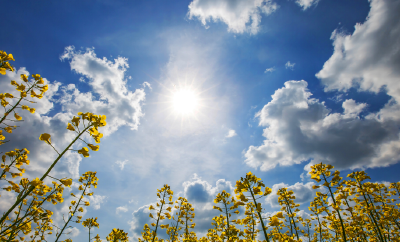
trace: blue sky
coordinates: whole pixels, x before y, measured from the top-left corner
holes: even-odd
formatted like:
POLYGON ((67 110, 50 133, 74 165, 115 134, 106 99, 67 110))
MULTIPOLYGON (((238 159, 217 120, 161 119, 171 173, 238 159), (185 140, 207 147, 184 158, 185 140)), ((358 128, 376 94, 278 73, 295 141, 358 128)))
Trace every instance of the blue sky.
MULTIPOLYGON (((58 149, 64 147, 72 137, 65 128, 70 118, 78 112, 93 112, 107 115, 108 124, 98 152, 91 152, 89 159, 70 152, 53 172, 56 177, 75 177, 89 170, 97 171, 100 182, 90 207, 84 217, 98 216, 101 230, 94 231, 104 239, 114 226, 123 229, 136 239, 144 224, 149 222, 147 206, 156 201, 156 189, 167 183, 177 196, 185 196, 195 205, 198 234, 204 233, 211 225, 211 217, 217 214, 210 209, 213 196, 224 189, 230 189, 241 176, 250 171, 261 177, 267 186, 277 189, 284 185, 294 189, 305 210, 313 192, 307 170, 310 163, 327 162, 342 170, 345 175, 355 169, 366 169, 374 181, 398 182, 400 151, 399 129, 400 121, 400 82, 399 61, 400 21, 397 15, 400 9, 400 2, 393 0, 295 0, 281 1, 265 0, 231 1, 226 0, 146 1, 99 0, 95 1, 9 1, 2 4, 6 23, 2 27, 1 49, 14 55, 17 72, 0 77, 1 90, 13 90, 8 83, 20 73, 40 74, 46 78, 50 87, 46 97, 36 104, 36 115, 24 115, 24 127, 13 133, 12 141, 1 148, 26 147, 32 151, 30 177, 39 176, 55 155, 51 148, 36 140, 41 133, 50 133, 58 149), (181 90, 189 90, 197 99, 197 106, 189 107, 189 114, 183 114, 176 110, 172 101, 181 90)), ((70 234, 76 242, 86 240, 86 231, 79 224, 70 234)), ((266 214, 278 210, 272 196, 263 202, 266 214)), ((59 207, 58 223, 66 205, 59 207)))

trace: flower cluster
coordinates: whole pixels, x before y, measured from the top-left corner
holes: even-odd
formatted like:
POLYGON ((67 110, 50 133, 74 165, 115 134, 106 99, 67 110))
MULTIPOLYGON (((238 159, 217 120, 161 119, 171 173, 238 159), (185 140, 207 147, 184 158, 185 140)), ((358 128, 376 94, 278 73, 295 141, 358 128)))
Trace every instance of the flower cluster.
POLYGON ((15 61, 12 54, 8 54, 4 51, 1 51, 0 49, 0 74, 5 75, 7 70, 10 71, 14 71, 14 67, 9 64, 9 61, 15 61))
MULTIPOLYGON (((30 94, 31 98, 36 98, 41 99, 46 91, 48 90, 48 85, 44 85, 44 81, 42 77, 38 74, 32 75, 33 79, 29 80, 25 74, 21 74, 21 79, 23 82, 19 84, 14 80, 11 81, 11 85, 15 86, 17 91, 21 92, 20 93, 19 97, 15 97, 10 93, 0 93, 1 106, 4 106, 4 111, 3 116, 0 120, 0 145, 5 143, 5 136, 3 135, 3 131, 10 133, 18 126, 8 124, 6 121, 11 121, 15 122, 22 121, 22 117, 15 111, 19 109, 28 111, 31 113, 35 113, 35 109, 28 106, 22 104, 22 101, 31 103, 35 103, 35 102, 27 98, 27 94, 30 94), (14 119, 10 118, 10 113, 13 113, 14 119), (35 93, 40 91, 40 94, 35 93)), ((1 57, 1 50, 0 55, 1 57)))
POLYGON ((128 233, 127 233, 122 230, 114 228, 108 236, 106 237, 107 241, 114 242, 128 242, 128 233))
POLYGON ((169 228, 169 224, 160 224, 165 218, 172 219, 171 213, 172 205, 174 204, 173 199, 173 192, 166 183, 161 189, 157 189, 157 196, 159 200, 156 204, 156 208, 152 205, 150 205, 149 210, 155 210, 155 216, 151 212, 148 216, 155 221, 150 225, 155 228, 151 230, 146 223, 142 235, 144 241, 158 241, 157 232, 158 227, 165 229, 169 228))
MULTIPOLYGON (((0 183, 1 188, 15 198, 2 204, 12 204, 4 212, 0 219, 0 241, 47 241, 49 236, 54 236, 54 230, 57 242, 72 218, 76 218, 75 222, 80 223, 82 217, 76 214, 84 211, 82 207, 90 205, 89 201, 85 200, 85 196, 90 196, 94 193, 88 191, 91 187, 96 188, 98 179, 95 172, 85 172, 77 182, 81 183, 78 189, 83 193, 79 196, 71 195, 77 199, 72 200, 67 221, 60 227, 53 223, 51 205, 56 205, 64 202, 63 194, 65 186, 71 188, 74 179, 68 178, 59 179, 49 175, 58 162, 63 156, 78 140, 82 140, 94 151, 100 149, 98 145, 87 144, 81 137, 86 134, 92 137, 98 144, 102 135, 97 129, 106 125, 105 115, 95 115, 91 113, 78 113, 79 118, 74 116, 66 128, 76 132, 76 137, 62 152, 58 152, 53 145, 50 134, 45 133, 40 135, 39 140, 44 141, 54 149, 58 155, 41 177, 30 179, 23 177, 27 168, 31 163, 27 156, 31 153, 26 149, 15 149, 4 153, 1 158, 0 183), (81 119, 82 125, 78 127, 81 119)), ((0 121, 0 145, 6 142, 3 132, 11 133, 17 126, 7 124, 8 121, 16 122, 22 121, 22 117, 17 113, 17 109, 26 110, 34 114, 36 109, 23 104, 22 102, 34 103, 33 98, 41 99, 48 88, 43 78, 37 74, 30 79, 22 73, 20 84, 12 79, 11 83, 20 94, 16 97, 10 93, 0 93, 1 104, 4 108, 4 112, 0 121), (10 118, 12 112, 14 119, 10 118)), ((14 68, 7 61, 14 60, 12 55, 0 50, 0 73, 4 75, 8 71, 14 71, 14 68)), ((91 228, 99 226, 96 219, 84 220, 83 225, 91 228)), ((93 238, 97 242, 101 241, 98 235, 93 238)), ((73 241, 68 238, 63 241, 73 241)))

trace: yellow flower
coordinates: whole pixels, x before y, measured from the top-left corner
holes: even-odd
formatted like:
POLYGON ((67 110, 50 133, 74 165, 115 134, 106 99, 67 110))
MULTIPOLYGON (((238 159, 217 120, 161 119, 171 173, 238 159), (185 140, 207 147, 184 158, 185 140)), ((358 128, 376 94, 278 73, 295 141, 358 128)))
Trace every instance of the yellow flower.
POLYGON ((78 210, 79 212, 83 212, 84 211, 82 207, 81 206, 78 210))
POLYGON ((21 92, 25 90, 26 86, 22 84, 18 85, 18 86, 16 90, 20 91, 21 92))
POLYGON ((13 95, 9 93, 6 93, 4 94, 6 98, 13 98, 13 95))
POLYGON ((35 80, 39 80, 40 79, 40 75, 38 74, 32 74, 32 76, 35 80))
POLYGON ((14 59, 12 54, 8 54, 6 58, 4 59, 6 60, 10 60, 15 61, 15 59, 14 59))
POLYGON ((75 129, 69 122, 68 125, 66 129, 73 131, 75 131, 75 129))
POLYGON ((269 225, 272 226, 278 226, 282 223, 281 222, 277 217, 274 217, 270 218, 270 220, 269 225))
POLYGON ((28 82, 28 78, 25 74, 21 74, 21 78, 24 82, 28 82))
POLYGON ((14 117, 19 121, 22 120, 22 117, 20 116, 16 113, 14 113, 14 117))
POLYGON ((39 140, 47 142, 49 144, 51 144, 51 138, 50 134, 44 133, 40 135, 39 140))
POLYGON ((80 121, 80 117, 75 117, 74 115, 74 118, 70 121, 77 127, 78 126, 80 121))
POLYGON ((278 212, 275 216, 279 218, 284 218, 283 213, 282 212, 278 212))
POLYGON ((272 189, 268 187, 265 187, 265 191, 264 194, 265 196, 270 194, 272 191, 272 189))
POLYGON ((93 139, 94 138, 96 143, 100 143, 100 138, 104 137, 103 136, 103 135, 104 134, 100 133, 97 135, 93 135, 93 139))
POLYGON ((83 155, 85 157, 89 157, 88 148, 84 147, 82 149, 78 150, 78 153, 83 155))
POLYGON ((37 186, 43 183, 39 178, 36 178, 29 183, 33 186, 37 186))
MULTIPOLYGON (((1 100, 1 104, 4 108, 5 107, 10 103, 8 102, 4 99, 1 100)), ((7 115, 7 113, 4 114, 7 115)))
POLYGON ((69 186, 72 185, 72 179, 61 179, 60 182, 65 186, 71 187, 69 186))
POLYGON ((99 149, 99 145, 96 145, 88 144, 89 148, 93 151, 98 151, 99 149))

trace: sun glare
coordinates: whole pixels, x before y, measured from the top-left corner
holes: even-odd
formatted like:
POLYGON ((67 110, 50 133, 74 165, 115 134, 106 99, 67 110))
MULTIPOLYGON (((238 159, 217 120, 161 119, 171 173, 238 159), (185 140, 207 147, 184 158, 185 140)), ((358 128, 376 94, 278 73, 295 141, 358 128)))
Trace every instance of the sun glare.
POLYGON ((176 91, 173 95, 173 105, 174 111, 182 115, 186 115, 193 114, 196 110, 198 106, 199 102, 197 95, 193 90, 187 89, 181 89, 176 91))

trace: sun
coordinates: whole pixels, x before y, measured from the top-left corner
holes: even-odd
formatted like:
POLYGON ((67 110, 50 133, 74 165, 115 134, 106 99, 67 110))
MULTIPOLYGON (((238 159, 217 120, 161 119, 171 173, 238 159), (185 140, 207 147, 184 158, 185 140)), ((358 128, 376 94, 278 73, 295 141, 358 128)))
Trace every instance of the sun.
POLYGON ((199 104, 199 100, 198 96, 196 92, 188 88, 182 88, 177 90, 173 93, 172 102, 174 111, 179 114, 184 115, 189 115, 193 114, 197 111, 199 104))

